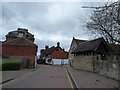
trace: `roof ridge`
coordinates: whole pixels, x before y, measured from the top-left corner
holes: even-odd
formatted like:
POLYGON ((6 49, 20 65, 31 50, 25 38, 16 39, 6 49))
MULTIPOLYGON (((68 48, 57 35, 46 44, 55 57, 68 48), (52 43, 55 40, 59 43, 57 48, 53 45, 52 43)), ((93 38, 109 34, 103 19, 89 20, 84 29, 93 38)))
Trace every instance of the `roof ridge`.
POLYGON ((103 39, 103 37, 100 38, 89 40, 84 41, 86 42, 82 42, 80 43, 92 42, 98 40, 103 39))
POLYGON ((77 39, 74 38, 74 40, 85 41, 87 40, 77 39))

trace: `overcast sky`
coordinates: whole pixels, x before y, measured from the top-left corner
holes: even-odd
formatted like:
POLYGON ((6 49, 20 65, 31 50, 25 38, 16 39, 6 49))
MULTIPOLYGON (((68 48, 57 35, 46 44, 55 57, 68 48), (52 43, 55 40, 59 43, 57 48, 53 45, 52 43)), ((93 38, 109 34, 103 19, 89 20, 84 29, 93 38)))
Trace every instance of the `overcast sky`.
POLYGON ((61 43, 61 47, 67 49, 65 50, 69 50, 70 44, 73 37, 80 39, 86 39, 86 40, 90 39, 90 35, 91 36, 87 31, 86 33, 86 26, 85 28, 86 21, 88 21, 91 15, 92 11, 93 10, 89 9, 81 8, 81 6, 93 6, 97 5, 97 6, 101 5, 101 3, 89 2, 77 2, 73 3, 67 2, 56 2, 58 3, 52 2, 18 2, 3 2, 5 3, 0 3, 0 7, 2 4, 2 17, 0 17, 2 19, 2 23, 0 20, 0 25, 2 28, 2 33, 0 33, 1 39, 3 41, 5 40, 5 36, 8 32, 13 31, 18 29, 16 28, 24 28, 28 29, 30 33, 32 33, 35 37, 35 42, 38 46, 39 47, 38 51, 39 50, 45 47, 45 45, 53 46, 54 44, 56 47, 56 43, 59 42, 61 43))

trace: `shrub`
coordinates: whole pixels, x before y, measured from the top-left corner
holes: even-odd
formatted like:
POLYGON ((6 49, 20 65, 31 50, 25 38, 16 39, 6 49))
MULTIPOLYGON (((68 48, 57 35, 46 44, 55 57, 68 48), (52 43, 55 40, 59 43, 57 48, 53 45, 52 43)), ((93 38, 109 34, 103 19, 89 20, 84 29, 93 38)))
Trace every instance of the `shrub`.
POLYGON ((21 63, 19 62, 6 62, 2 63, 2 69, 3 71, 10 70, 20 70, 21 63))

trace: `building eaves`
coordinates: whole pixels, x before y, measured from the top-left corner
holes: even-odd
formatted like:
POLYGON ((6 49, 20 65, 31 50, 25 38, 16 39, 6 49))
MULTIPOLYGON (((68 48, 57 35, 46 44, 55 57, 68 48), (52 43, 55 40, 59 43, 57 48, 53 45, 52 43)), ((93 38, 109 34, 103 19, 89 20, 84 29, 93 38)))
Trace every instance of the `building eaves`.
POLYGON ((101 41, 105 40, 103 38, 99 38, 94 40, 93 40, 80 43, 79 44, 76 48, 72 53, 72 54, 77 53, 89 51, 95 51, 98 47, 101 42, 101 41))

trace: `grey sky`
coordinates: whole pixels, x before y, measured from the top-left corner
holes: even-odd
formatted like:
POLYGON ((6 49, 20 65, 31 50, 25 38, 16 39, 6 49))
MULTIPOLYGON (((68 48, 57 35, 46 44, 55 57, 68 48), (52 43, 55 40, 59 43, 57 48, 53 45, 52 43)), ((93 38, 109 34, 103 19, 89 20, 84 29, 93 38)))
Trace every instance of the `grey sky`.
MULTIPOLYGON (((42 47, 43 49, 45 45, 53 46, 54 44, 55 46, 58 41, 61 43, 61 47, 66 49, 67 50, 69 49, 72 38, 73 37, 75 37, 81 39, 88 39, 90 38, 90 34, 86 32, 86 28, 84 27, 86 22, 87 21, 88 21, 91 14, 91 9, 85 9, 80 7, 82 6, 86 6, 90 5, 91 6, 96 5, 100 5, 100 3, 86 2, 80 2, 72 3, 64 2, 59 3, 49 2, 18 2, 8 2, 4 3, 6 2, 2 3, 2 22, 0 22, 0 26, 2 27, 2 33, 0 33, 1 39, 2 41, 5 40, 5 36, 9 31, 13 31, 17 29, 18 28, 27 28, 29 31, 30 32, 35 35, 35 42, 39 47, 39 51, 42 47)), ((0 5, 1 7, 1 3, 0 5)))

